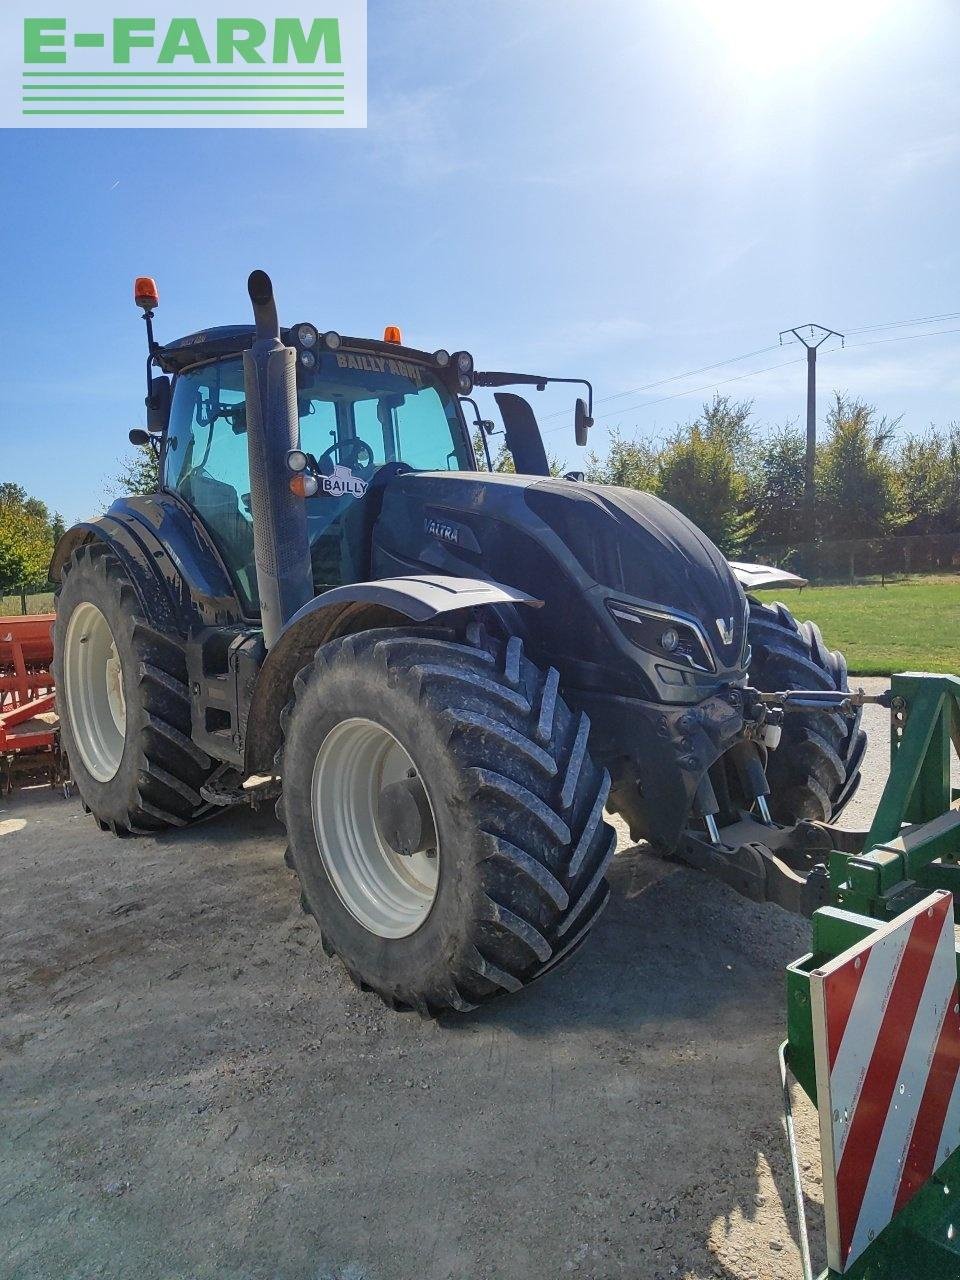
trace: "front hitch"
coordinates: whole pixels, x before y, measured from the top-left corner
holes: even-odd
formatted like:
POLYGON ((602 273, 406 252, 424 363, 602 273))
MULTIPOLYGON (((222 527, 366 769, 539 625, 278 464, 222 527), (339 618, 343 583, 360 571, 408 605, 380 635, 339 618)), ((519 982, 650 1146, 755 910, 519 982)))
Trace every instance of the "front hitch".
POLYGON ((735 691, 743 719, 742 731, 724 754, 745 803, 730 822, 732 804, 720 806, 709 774, 702 778, 691 809, 691 820, 683 831, 674 855, 681 861, 715 876, 755 902, 772 902, 798 915, 809 916, 830 901, 829 861, 832 850, 841 849, 852 856, 862 852, 866 833, 842 832, 828 824, 803 820, 789 827, 772 821, 767 803, 768 788, 764 769, 765 753, 778 747, 783 717, 793 712, 831 709, 846 712, 869 703, 895 709, 895 700, 889 692, 878 695, 845 691, 795 690, 767 693, 746 686, 735 691), (717 816, 723 806, 727 811, 727 824, 718 826, 717 816))

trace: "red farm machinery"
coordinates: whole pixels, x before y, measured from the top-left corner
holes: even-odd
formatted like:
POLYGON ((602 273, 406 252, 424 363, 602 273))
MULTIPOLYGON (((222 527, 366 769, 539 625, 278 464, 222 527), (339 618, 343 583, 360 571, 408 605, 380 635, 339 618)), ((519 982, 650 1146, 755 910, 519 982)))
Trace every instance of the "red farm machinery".
POLYGON ((53 614, 0 617, 0 796, 9 795, 19 779, 47 779, 52 786, 68 786, 66 765, 60 751, 53 678, 51 668, 53 652, 52 639, 53 614))

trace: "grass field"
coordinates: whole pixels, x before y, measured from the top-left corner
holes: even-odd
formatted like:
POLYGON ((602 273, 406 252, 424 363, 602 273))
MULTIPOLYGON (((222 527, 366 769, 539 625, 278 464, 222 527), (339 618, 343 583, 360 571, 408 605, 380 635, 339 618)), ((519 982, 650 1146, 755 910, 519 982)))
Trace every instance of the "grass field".
MULTIPOLYGON (((901 579, 882 586, 879 582, 852 586, 807 587, 802 591, 757 592, 766 603, 781 599, 800 621, 811 618, 820 626, 829 647, 843 650, 852 673, 882 675, 904 670, 926 670, 960 675, 960 576, 927 576, 901 579)), ((52 612, 53 593, 27 596, 28 613, 52 612)), ((19 595, 0 597, 0 615, 21 613, 19 595)))
POLYGON ((813 619, 820 627, 828 647, 843 650, 852 673, 882 675, 905 670, 922 670, 960 675, 960 576, 905 578, 882 586, 878 584, 805 588, 802 592, 778 591, 757 593, 766 603, 781 599, 799 620, 813 619))
MULTIPOLYGON (((26 596, 27 614, 52 612, 54 597, 53 592, 26 596)), ((13 615, 19 615, 22 611, 20 594, 0 596, 0 616, 13 615)))

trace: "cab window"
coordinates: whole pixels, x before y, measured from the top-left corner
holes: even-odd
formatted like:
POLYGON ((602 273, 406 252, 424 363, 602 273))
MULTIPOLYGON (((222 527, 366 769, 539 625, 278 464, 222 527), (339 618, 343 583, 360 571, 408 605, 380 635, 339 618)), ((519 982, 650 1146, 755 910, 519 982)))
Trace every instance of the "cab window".
MULTIPOLYGON (((315 590, 357 580, 366 569, 358 563, 365 490, 378 466, 399 461, 417 470, 474 470, 476 465, 456 399, 429 368, 387 356, 323 350, 309 376, 299 371, 298 402, 301 447, 316 457, 322 480, 319 494, 306 501, 315 590)), ((181 494, 197 512, 219 548, 247 611, 259 610, 254 560, 242 360, 233 356, 177 375, 164 453, 164 486, 181 494)))

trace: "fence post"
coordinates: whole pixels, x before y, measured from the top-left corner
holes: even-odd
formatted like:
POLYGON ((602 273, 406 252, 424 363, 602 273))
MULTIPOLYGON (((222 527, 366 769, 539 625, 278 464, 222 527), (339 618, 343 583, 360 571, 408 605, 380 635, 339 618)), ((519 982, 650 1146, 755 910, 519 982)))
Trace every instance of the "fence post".
POLYGON ((20 588, 20 594, 21 614, 26 616, 27 612, 26 589, 25 586, 20 588))

